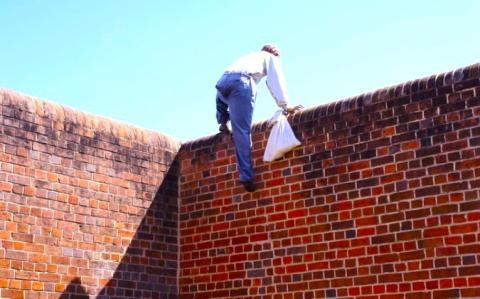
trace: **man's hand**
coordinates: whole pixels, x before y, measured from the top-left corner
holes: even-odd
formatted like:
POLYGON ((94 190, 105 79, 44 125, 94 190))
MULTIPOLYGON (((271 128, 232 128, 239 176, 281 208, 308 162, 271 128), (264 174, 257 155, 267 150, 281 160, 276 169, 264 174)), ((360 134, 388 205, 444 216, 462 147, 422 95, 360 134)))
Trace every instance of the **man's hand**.
POLYGON ((290 107, 286 107, 284 111, 288 114, 293 114, 300 111, 304 108, 302 105, 295 105, 297 106, 290 107))

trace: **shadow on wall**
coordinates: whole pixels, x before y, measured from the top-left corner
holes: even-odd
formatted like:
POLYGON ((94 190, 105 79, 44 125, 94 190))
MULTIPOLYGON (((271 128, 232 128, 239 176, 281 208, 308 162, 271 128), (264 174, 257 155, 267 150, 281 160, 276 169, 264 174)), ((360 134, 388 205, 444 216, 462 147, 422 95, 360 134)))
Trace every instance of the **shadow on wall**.
POLYGON ((163 298, 174 299, 178 298, 177 274, 178 268, 178 205, 177 201, 178 193, 178 174, 179 164, 176 157, 166 175, 127 250, 116 270, 112 278, 98 295, 97 299, 118 298, 163 298))
POLYGON ((86 290, 85 289, 81 284, 80 278, 76 277, 78 278, 73 279, 59 298, 60 299, 89 299, 89 297, 86 290))
MULTIPOLYGON (((178 291, 177 275, 178 267, 178 206, 177 202, 178 192, 178 162, 176 158, 172 163, 168 172, 165 177, 122 259, 115 271, 114 275, 104 288, 97 295, 96 299, 127 298, 155 298, 178 299, 178 291)), ((77 277, 67 288, 60 298, 67 299, 86 299, 90 298, 77 277)))

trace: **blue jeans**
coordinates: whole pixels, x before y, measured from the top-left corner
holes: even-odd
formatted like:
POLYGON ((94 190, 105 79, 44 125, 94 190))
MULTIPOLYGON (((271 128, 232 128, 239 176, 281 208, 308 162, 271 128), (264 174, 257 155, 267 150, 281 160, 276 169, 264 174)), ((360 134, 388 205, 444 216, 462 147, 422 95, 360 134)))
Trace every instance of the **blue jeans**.
POLYGON ((217 113, 216 114, 218 124, 225 123, 229 120, 231 121, 233 138, 236 151, 237 163, 240 175, 240 181, 253 181, 254 175, 251 153, 252 142, 251 141, 251 130, 253 110, 256 96, 253 92, 252 85, 252 79, 247 75, 236 73, 225 73, 216 84, 217 91, 216 102, 217 113))

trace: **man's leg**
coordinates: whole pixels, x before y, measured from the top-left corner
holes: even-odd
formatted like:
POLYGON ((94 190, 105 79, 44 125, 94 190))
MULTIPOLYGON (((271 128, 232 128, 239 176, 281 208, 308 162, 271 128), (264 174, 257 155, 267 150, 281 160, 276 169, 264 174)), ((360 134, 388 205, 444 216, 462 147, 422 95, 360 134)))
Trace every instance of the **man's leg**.
POLYGON ((229 118, 228 105, 224 102, 223 97, 223 95, 218 91, 217 90, 216 101, 216 115, 217 123, 220 124, 225 124, 228 122, 229 118))
POLYGON ((248 84, 249 88, 248 87, 237 90, 230 95, 228 100, 230 112, 230 117, 232 126, 232 130, 236 151, 237 163, 240 175, 240 181, 244 182, 251 181, 253 182, 254 178, 253 165, 251 155, 251 127, 254 103, 255 99, 250 84, 248 84))

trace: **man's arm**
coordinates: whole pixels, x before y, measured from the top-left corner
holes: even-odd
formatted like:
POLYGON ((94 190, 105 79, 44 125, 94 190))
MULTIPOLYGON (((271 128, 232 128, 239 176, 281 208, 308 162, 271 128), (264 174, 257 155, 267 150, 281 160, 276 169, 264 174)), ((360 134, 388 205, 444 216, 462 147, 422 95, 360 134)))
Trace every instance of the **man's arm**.
POLYGON ((278 106, 282 108, 285 114, 292 114, 297 112, 304 108, 302 105, 288 106, 287 94, 283 72, 280 61, 277 57, 272 57, 270 56, 267 62, 267 78, 266 82, 269 89, 272 95, 276 101, 278 106))
POLYGON ((288 103, 288 98, 283 71, 281 65, 279 58, 269 54, 266 59, 266 71, 267 75, 266 82, 268 88, 272 96, 276 101, 278 106, 285 109, 288 103))

